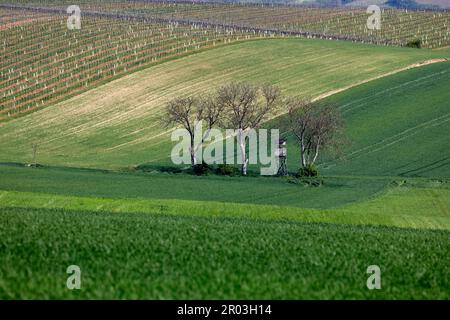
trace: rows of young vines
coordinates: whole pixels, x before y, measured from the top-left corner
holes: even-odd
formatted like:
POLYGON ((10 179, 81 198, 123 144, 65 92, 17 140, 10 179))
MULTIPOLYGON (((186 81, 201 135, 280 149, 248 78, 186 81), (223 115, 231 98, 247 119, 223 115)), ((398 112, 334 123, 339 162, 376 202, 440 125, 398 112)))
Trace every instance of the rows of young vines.
POLYGON ((128 2, 93 2, 83 6, 87 9, 100 9, 104 11, 127 12, 145 14, 174 19, 188 19, 237 27, 243 27, 291 32, 308 32, 314 34, 323 34, 329 37, 347 38, 366 42, 404 45, 411 41, 420 40, 424 48, 436 48, 450 45, 450 11, 431 11, 427 10, 417 11, 383 8, 381 14, 381 30, 372 30, 367 28, 368 15, 365 8, 346 7, 322 8, 295 6, 236 4, 198 3, 148 1, 130 1, 128 2))

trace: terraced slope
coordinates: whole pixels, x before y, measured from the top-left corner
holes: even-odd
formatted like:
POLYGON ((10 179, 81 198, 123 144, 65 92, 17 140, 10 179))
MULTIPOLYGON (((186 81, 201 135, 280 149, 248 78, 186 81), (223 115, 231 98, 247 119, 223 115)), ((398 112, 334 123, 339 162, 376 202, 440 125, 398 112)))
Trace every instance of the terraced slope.
POLYGON ((18 119, 0 125, 0 161, 31 161, 31 144, 38 143, 38 163, 92 167, 119 168, 148 162, 159 163, 168 161, 171 145, 168 141, 168 135, 157 120, 166 101, 178 95, 187 95, 207 91, 224 82, 232 80, 244 80, 258 82, 268 82, 279 86, 290 95, 315 97, 391 72, 421 61, 448 56, 448 52, 385 47, 330 41, 298 39, 278 39, 247 42, 211 50, 149 68, 117 80, 63 102, 18 119))

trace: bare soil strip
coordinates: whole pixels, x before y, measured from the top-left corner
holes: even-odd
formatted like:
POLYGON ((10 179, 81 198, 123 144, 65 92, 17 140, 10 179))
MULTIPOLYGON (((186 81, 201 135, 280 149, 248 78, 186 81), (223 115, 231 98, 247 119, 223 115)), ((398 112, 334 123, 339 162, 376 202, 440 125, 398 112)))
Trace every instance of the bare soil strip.
POLYGON ((432 59, 412 64, 406 67, 394 70, 384 74, 379 75, 375 77, 370 78, 345 87, 333 90, 320 95, 312 99, 313 102, 326 98, 335 94, 340 93, 349 89, 378 79, 393 75, 400 72, 419 67, 436 63, 445 62, 449 60, 445 58, 439 58, 437 59, 432 59))

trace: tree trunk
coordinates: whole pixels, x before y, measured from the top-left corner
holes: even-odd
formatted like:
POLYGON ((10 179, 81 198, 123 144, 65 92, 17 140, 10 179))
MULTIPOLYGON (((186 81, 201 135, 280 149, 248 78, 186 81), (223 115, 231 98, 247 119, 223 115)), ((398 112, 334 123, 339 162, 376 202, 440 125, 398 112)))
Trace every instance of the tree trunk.
POLYGON ((194 152, 191 152, 191 165, 194 166, 197 164, 197 160, 194 152))
MULTIPOLYGON (((194 158, 195 160, 195 165, 197 161, 195 154, 199 151, 197 150, 201 149, 203 153, 203 146, 204 142, 209 136, 212 128, 208 128, 208 129, 203 136, 202 139, 201 143, 196 146, 192 143, 191 144, 191 149, 194 148, 194 150, 193 155, 191 151, 191 159, 194 158)), ((191 138, 191 142, 193 139, 194 138, 191 138)))
POLYGON ((311 164, 314 165, 318 157, 319 153, 320 143, 320 139, 317 143, 315 151, 315 154, 311 164))
POLYGON ((191 162, 192 167, 194 167, 197 163, 196 154, 196 150, 195 145, 194 138, 191 134, 191 144, 190 148, 191 162))
POLYGON ((304 141, 303 135, 302 133, 301 142, 300 152, 301 156, 301 165, 304 169, 306 166, 307 161, 306 158, 306 149, 304 141))
POLYGON ((243 130, 241 129, 239 129, 238 136, 238 141, 241 151, 242 166, 241 171, 242 175, 247 175, 248 159, 247 159, 245 142, 245 138, 243 134, 243 130))

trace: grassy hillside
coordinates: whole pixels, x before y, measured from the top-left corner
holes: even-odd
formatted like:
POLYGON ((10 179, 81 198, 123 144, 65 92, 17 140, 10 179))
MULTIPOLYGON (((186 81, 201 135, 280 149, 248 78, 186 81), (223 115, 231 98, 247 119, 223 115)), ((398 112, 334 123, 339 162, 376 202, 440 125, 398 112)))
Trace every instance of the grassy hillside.
POLYGON ((340 299, 344 298, 391 299, 448 299, 449 277, 447 244, 450 237, 449 186, 422 179, 409 179, 406 184, 374 194, 375 190, 387 185, 385 179, 326 179, 326 186, 315 188, 289 184, 284 179, 272 178, 237 179, 156 174, 136 174, 79 169, 1 166, 0 189, 17 191, 0 191, 0 271, 4 276, 0 278, 0 298, 105 298, 172 299, 176 298, 279 299, 340 299), (82 290, 75 292, 65 289, 66 267, 73 264, 80 265, 82 272, 82 290), (365 287, 367 266, 377 264, 382 270, 382 291, 370 291, 365 287), (298 208, 297 205, 339 207, 323 210, 298 208))
POLYGON ((125 298, 154 299, 297 299, 308 298, 331 299, 354 298, 380 299, 393 298, 399 299, 424 298, 448 299, 450 257, 447 246, 450 232, 440 231, 418 231, 388 228, 299 223, 286 221, 258 221, 243 219, 188 217, 140 214, 95 213, 91 212, 41 209, 3 209, 0 218, 0 257, 1 261, 0 298, 98 298, 121 299, 125 298), (67 265, 78 264, 82 272, 82 289, 73 291, 65 289, 67 265), (366 290, 367 266, 378 264, 382 271, 382 290, 366 290))
POLYGON ((157 120, 166 101, 178 95, 186 95, 207 91, 224 82, 232 80, 243 80, 261 83, 268 82, 280 86, 284 92, 291 95, 315 97, 407 66, 417 62, 448 55, 447 51, 435 51, 373 46, 343 42, 297 39, 279 39, 247 42, 212 50, 162 64, 130 75, 23 118, 0 124, 0 161, 31 162, 31 144, 38 143, 38 162, 48 164, 104 168, 116 168, 145 163, 168 163, 171 146, 167 139, 168 135, 157 120))
POLYGON ((352 142, 352 146, 346 161, 333 164, 325 165, 327 174, 383 175, 400 176, 416 176, 437 178, 444 177, 450 177, 450 142, 449 138, 450 128, 450 62, 422 67, 404 72, 363 85, 338 95, 334 96, 329 99, 339 105, 346 120, 347 133, 352 142))

